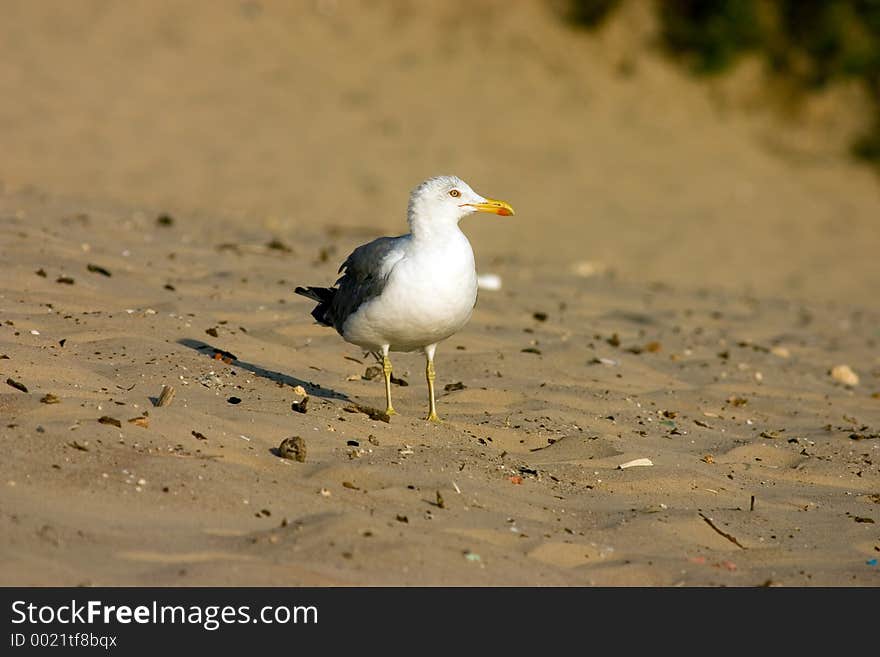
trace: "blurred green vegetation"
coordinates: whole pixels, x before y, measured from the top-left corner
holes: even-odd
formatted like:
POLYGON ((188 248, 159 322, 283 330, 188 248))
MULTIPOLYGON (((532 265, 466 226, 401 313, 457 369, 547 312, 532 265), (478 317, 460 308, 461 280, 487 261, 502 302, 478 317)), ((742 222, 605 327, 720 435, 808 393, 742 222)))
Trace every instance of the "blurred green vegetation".
POLYGON ((620 0, 575 0, 571 3, 570 18, 574 23, 590 28, 598 27, 612 11, 620 4, 620 0))
POLYGON ((673 2, 660 2, 658 6, 666 45, 674 53, 685 53, 696 72, 709 74, 723 71, 731 65, 739 54, 757 47, 761 44, 762 34, 755 0, 681 0, 673 2))
MULTIPOLYGON (((873 101, 875 115, 872 130, 853 145, 853 153, 880 166, 880 0, 655 0, 665 47, 696 73, 709 75, 721 73, 728 69, 745 53, 756 53, 765 58, 770 71, 792 81, 805 90, 820 89, 839 80, 856 79, 864 85, 873 101)), ((596 28, 620 5, 619 0, 571 0, 571 19, 582 26, 596 28)))

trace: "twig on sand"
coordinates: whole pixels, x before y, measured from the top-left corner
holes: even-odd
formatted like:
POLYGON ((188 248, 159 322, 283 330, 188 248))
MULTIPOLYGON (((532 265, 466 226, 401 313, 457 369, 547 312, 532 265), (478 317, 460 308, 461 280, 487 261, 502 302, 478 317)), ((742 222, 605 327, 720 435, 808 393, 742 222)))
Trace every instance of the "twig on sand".
POLYGON ((343 408, 344 411, 352 413, 364 413, 374 420, 379 420, 388 423, 390 422, 390 416, 385 412, 375 408, 355 403, 353 403, 343 408))
POLYGON ((740 543, 734 536, 724 531, 717 526, 710 517, 707 516, 700 512, 699 515, 714 531, 734 544, 741 549, 748 549, 740 543))
POLYGON ((218 459, 222 459, 224 455, 216 454, 198 454, 178 452, 172 452, 166 453, 158 450, 151 453, 152 456, 163 457, 168 457, 186 459, 213 460, 218 459))
POLYGON ((163 386, 161 393, 156 403, 156 407, 161 407, 169 405, 173 399, 175 393, 175 389, 171 386, 163 386))

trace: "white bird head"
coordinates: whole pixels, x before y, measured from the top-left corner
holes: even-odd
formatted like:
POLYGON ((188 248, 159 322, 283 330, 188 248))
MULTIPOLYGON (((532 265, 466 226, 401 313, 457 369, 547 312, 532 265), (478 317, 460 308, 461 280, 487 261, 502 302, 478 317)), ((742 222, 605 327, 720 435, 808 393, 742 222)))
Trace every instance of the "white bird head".
POLYGON ((457 224, 463 217, 475 212, 483 212, 506 216, 514 215, 514 210, 507 202, 484 197, 477 193, 465 182, 456 176, 437 176, 425 180, 411 192, 408 211, 408 220, 413 231, 457 224))

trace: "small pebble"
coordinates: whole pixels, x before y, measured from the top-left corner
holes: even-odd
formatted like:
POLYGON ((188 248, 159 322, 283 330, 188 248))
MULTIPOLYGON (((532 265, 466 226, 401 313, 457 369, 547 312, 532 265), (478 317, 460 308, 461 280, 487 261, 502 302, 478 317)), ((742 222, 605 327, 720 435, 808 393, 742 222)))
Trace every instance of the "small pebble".
POLYGON ((303 414, 307 412, 307 408, 309 397, 305 395, 301 400, 292 402, 291 407, 292 410, 299 413, 303 413, 303 414))
POLYGON ((859 384, 859 377, 847 364, 842 364, 834 367, 830 372, 831 377, 835 380, 847 386, 855 386, 859 384))
POLYGON ((293 436, 283 440, 279 446, 278 451, 280 457, 286 459, 295 460, 299 462, 305 462, 306 458, 306 444, 303 438, 299 436, 293 436))
POLYGON ((790 358, 790 352, 788 348, 777 346, 770 349, 771 353, 776 356, 780 358, 790 358))

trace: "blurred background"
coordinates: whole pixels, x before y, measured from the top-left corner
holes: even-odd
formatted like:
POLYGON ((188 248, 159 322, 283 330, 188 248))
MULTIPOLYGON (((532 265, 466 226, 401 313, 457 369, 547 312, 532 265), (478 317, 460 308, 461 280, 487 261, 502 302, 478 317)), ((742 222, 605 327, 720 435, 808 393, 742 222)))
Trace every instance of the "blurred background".
POLYGON ((83 202, 109 200, 147 209, 230 218, 263 224, 284 238, 303 230, 362 229, 364 236, 403 232, 408 191, 423 178, 442 173, 457 173, 486 195, 509 200, 518 211, 509 221, 472 217, 465 222, 483 270, 504 262, 580 276, 613 275, 630 281, 692 287, 719 287, 764 296, 831 299, 862 304, 876 303, 880 262, 880 0, 803 1, 495 0, 187 0, 0 0, 0 188, 6 195, 29 189, 83 202))

